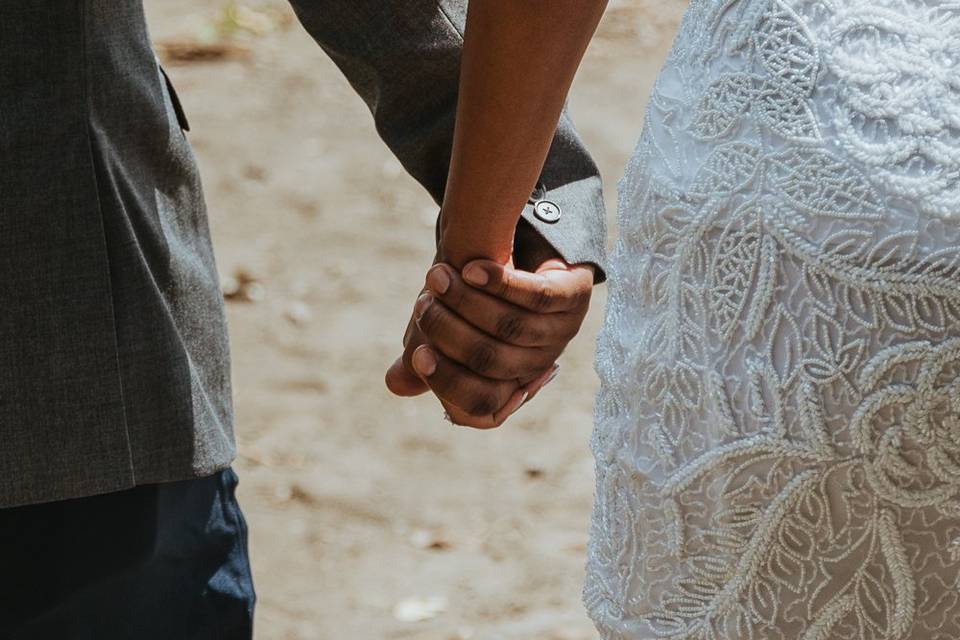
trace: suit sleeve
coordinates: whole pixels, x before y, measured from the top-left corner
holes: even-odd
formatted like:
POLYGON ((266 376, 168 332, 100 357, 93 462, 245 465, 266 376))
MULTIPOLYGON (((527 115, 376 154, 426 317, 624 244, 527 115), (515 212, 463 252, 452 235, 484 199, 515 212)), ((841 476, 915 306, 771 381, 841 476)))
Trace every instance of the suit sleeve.
MULTIPOLYGON (((341 70, 370 109, 380 136, 410 174, 425 187, 439 205, 443 195, 452 146, 466 0, 290 0, 300 22, 341 70)), ((597 267, 597 282, 604 280, 606 227, 600 175, 565 111, 561 119, 541 176, 541 186, 523 211, 521 225, 528 225, 548 241, 569 264, 588 263, 597 267)))

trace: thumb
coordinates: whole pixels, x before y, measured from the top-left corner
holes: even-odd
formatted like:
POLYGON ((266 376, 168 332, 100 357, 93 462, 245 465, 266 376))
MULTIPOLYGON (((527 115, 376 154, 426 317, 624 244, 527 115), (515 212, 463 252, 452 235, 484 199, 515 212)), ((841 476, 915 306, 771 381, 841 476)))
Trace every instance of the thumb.
POLYGON ((390 367, 387 371, 385 377, 385 382, 389 391, 395 395, 403 397, 417 396, 426 392, 429 388, 422 379, 411 372, 405 366, 402 358, 398 358, 390 367))
POLYGON ((537 267, 536 273, 542 273, 547 271, 568 270, 572 267, 563 260, 559 258, 551 258, 546 260, 537 267))

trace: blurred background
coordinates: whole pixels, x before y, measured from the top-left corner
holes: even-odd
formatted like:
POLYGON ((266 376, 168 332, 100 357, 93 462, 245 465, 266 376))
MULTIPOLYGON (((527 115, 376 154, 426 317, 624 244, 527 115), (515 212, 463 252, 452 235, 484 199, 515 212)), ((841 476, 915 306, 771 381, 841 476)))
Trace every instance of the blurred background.
MULTIPOLYGON (((603 315, 604 291, 598 288, 585 329, 563 357, 559 378, 499 431, 479 432, 451 427, 431 396, 402 401, 389 395, 381 382, 385 369, 399 353, 403 331, 432 255, 435 205, 377 139, 369 112, 281 0, 247 3, 218 0, 145 0, 156 50, 179 92, 192 128, 189 134, 203 175, 219 266, 228 300, 239 447, 240 500, 251 530, 251 554, 258 595, 257 640, 398 639, 449 640, 585 640, 597 637, 579 602, 593 485, 589 440, 596 380, 592 367, 593 340, 603 315)), ((611 233, 615 232, 615 183, 641 129, 645 99, 684 8, 682 0, 613 0, 576 81, 571 98, 572 115, 605 176, 611 233)))

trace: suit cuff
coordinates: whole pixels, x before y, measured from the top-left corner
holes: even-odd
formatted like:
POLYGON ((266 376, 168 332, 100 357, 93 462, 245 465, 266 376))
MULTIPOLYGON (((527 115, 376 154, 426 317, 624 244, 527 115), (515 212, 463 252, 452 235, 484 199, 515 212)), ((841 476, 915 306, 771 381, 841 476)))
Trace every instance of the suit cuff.
MULTIPOLYGON (((600 176, 594 175, 550 190, 539 185, 522 211, 519 225, 525 225, 542 238, 569 264, 590 264, 594 269, 594 284, 600 284, 606 281, 606 217, 600 176)), ((438 216, 435 228, 436 244, 440 243, 440 220, 438 216)), ((531 262, 518 255, 516 263, 531 262)), ((522 247, 516 250, 522 252, 522 247)))
POLYGON ((552 188, 539 187, 523 210, 522 218, 570 264, 591 264, 595 270, 595 285, 604 282, 606 278, 606 217, 600 176, 595 175, 552 188))

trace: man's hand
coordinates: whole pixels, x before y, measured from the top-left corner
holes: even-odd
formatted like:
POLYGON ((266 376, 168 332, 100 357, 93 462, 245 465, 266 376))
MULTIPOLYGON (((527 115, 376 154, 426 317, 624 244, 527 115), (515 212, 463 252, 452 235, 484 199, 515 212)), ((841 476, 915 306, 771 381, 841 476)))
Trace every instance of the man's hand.
POLYGON ((403 396, 419 395, 430 389, 436 394, 454 423, 479 428, 496 428, 555 376, 557 358, 579 330, 588 309, 594 276, 592 266, 571 266, 554 257, 541 263, 534 273, 487 261, 475 261, 465 266, 462 278, 450 265, 435 264, 427 275, 427 284, 417 301, 404 343, 404 355, 387 371, 386 384, 393 393, 403 396))

